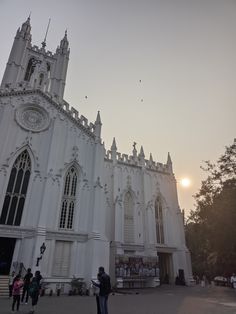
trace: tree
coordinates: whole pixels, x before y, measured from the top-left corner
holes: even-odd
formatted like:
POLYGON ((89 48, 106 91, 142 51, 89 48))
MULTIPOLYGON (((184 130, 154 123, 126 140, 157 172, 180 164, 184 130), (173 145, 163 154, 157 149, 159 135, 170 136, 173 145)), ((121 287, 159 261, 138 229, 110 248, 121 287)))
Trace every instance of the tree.
POLYGON ((216 164, 207 161, 202 169, 208 173, 207 179, 203 181, 199 192, 195 195, 196 205, 196 209, 190 213, 190 216, 186 225, 186 236, 187 244, 192 255, 193 267, 193 271, 200 275, 207 274, 212 277, 220 274, 229 275, 236 270, 236 138, 232 145, 226 148, 225 152, 218 160, 216 164))

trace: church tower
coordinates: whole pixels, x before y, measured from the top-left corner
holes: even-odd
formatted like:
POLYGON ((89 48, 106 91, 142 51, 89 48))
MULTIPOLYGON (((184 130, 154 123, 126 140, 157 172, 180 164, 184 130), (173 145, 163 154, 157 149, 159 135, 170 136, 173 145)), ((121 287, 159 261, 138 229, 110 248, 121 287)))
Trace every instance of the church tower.
POLYGON ((46 44, 45 39, 42 43, 42 47, 32 46, 31 39, 31 33, 30 16, 27 19, 17 31, 6 67, 1 86, 1 91, 12 90, 18 90, 22 89, 26 90, 31 89, 39 89, 46 93, 59 102, 62 102, 64 93, 69 56, 70 51, 69 48, 69 43, 67 37, 67 33, 66 31, 64 37, 61 41, 54 54, 51 52, 45 50, 46 44))

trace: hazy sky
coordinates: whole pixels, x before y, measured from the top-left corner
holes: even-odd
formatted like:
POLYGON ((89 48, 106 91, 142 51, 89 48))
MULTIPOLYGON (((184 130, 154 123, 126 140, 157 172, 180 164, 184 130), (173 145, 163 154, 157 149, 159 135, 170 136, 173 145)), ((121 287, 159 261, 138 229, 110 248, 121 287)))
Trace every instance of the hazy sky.
POLYGON ((172 158, 174 171, 177 181, 186 176, 192 180, 192 188, 184 189, 178 185, 180 207, 188 210, 193 207, 194 201, 192 197, 198 190, 204 175, 200 168, 203 160, 215 161, 224 151, 224 147, 231 144, 236 134, 236 0, 89 0, 17 0, 0 0, 0 34, 1 42, 0 79, 3 74, 17 28, 25 21, 31 10, 32 43, 40 45, 44 37, 49 17, 51 22, 47 40, 47 49, 54 52, 67 28, 71 51, 66 84, 65 99, 93 123, 99 109, 103 125, 102 134, 106 149, 110 149, 113 137, 116 137, 118 152, 131 154, 133 141, 136 141, 138 150, 142 144, 147 159, 151 151, 155 161, 165 163, 169 151, 172 158))

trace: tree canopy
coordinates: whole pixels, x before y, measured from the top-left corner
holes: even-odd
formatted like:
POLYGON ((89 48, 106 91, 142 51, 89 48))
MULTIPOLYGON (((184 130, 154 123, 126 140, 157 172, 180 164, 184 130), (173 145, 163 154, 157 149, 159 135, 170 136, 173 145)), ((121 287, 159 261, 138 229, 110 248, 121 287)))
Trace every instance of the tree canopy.
POLYGON ((228 276, 236 271, 236 138, 232 145, 226 148, 225 153, 219 158, 215 164, 206 160, 203 170, 207 172, 208 176, 202 183, 200 190, 195 196, 196 204, 196 209, 191 211, 190 216, 186 224, 186 240, 192 256, 193 272, 201 276, 205 274, 211 277, 218 275, 223 275, 228 276))

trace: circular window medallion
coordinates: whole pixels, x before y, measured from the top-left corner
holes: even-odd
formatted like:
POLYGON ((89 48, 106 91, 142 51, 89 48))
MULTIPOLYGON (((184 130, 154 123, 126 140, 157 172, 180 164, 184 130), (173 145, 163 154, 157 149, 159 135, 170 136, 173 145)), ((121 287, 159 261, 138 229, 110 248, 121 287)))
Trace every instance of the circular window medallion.
POLYGON ((50 123, 49 115, 48 114, 45 109, 39 106, 30 104, 27 104, 22 106, 18 109, 16 111, 15 117, 18 124, 23 128, 27 130, 29 130, 33 132, 40 132, 48 128, 50 123))

